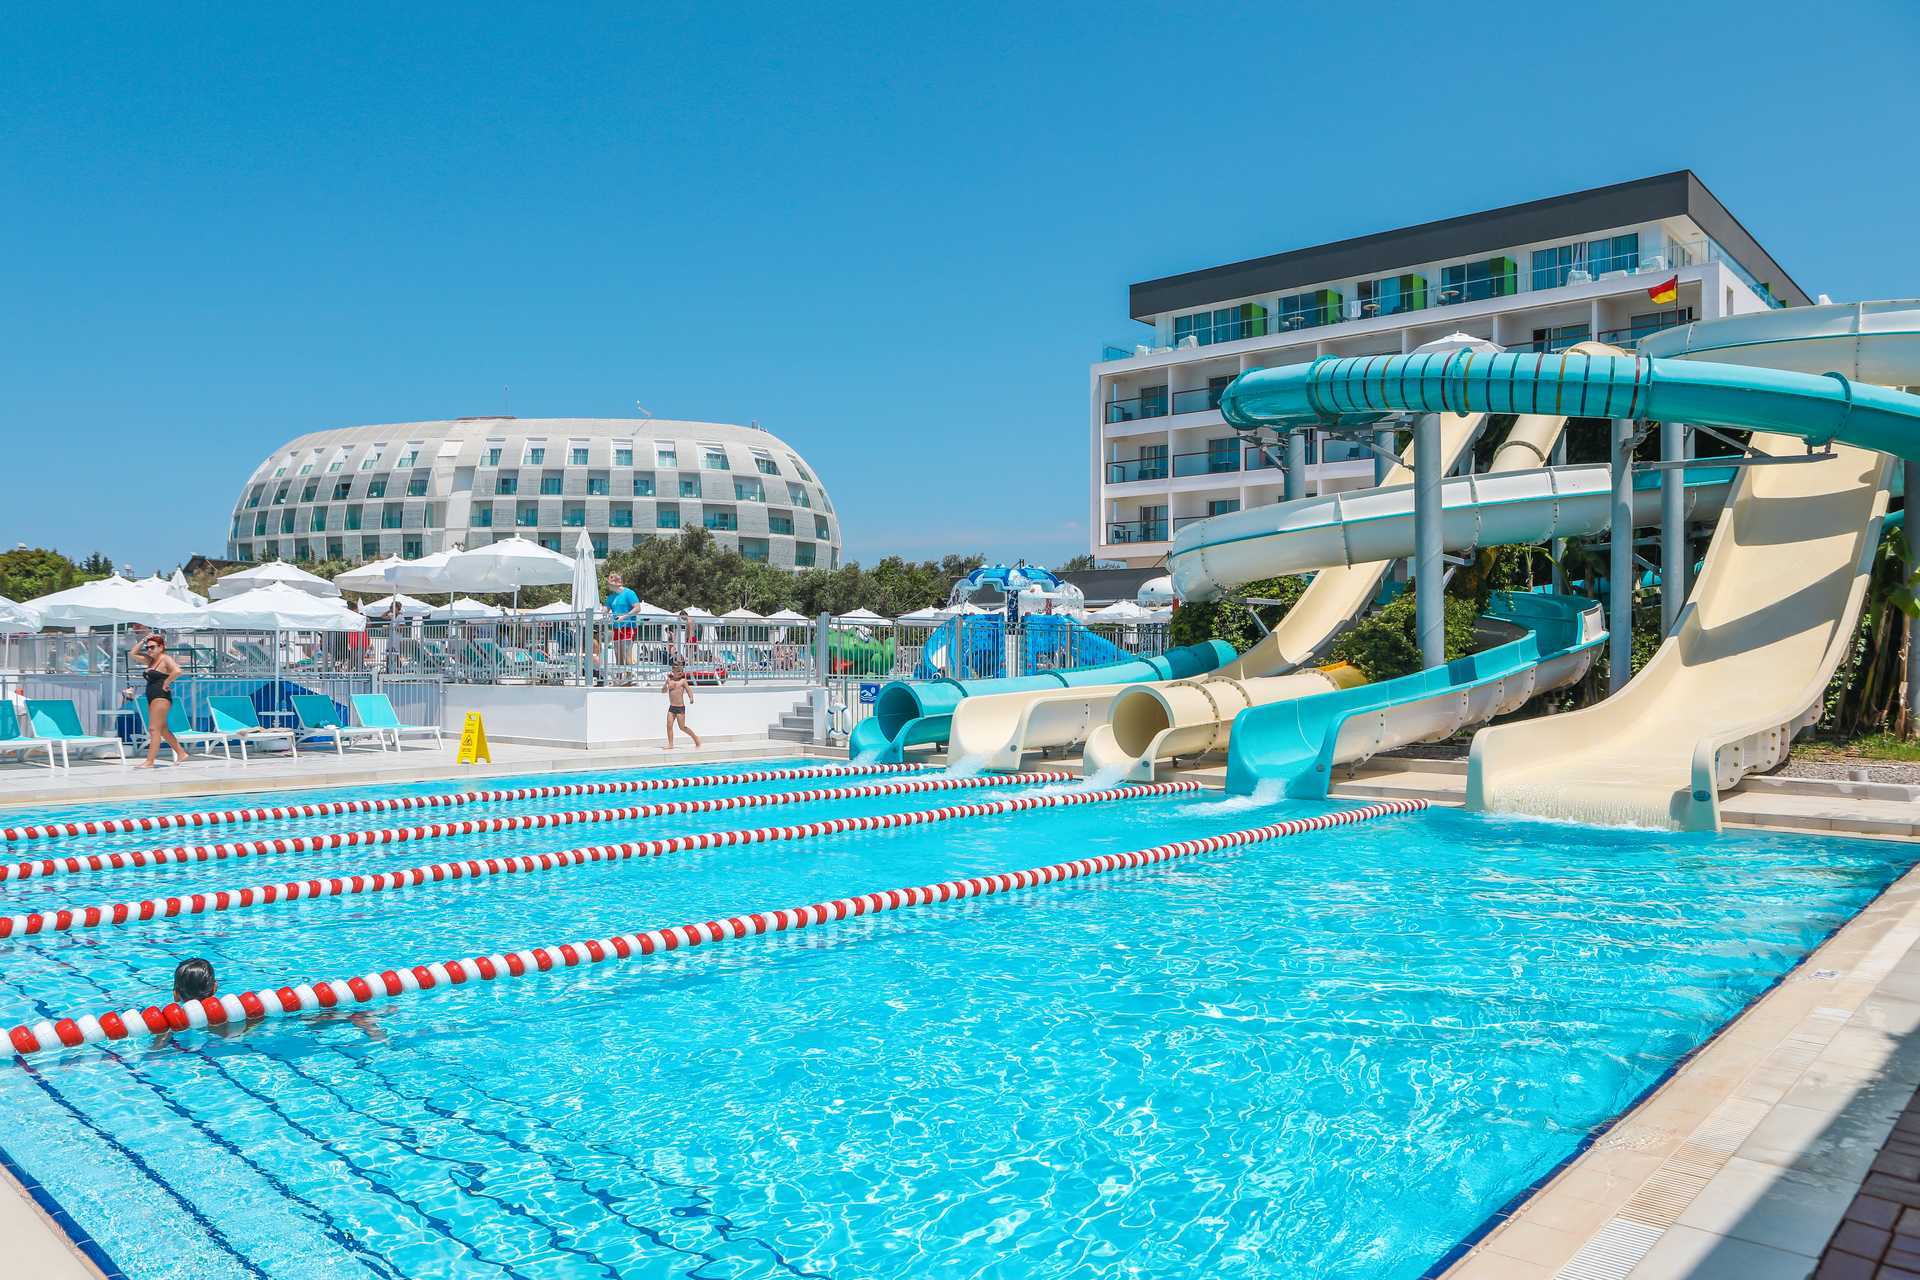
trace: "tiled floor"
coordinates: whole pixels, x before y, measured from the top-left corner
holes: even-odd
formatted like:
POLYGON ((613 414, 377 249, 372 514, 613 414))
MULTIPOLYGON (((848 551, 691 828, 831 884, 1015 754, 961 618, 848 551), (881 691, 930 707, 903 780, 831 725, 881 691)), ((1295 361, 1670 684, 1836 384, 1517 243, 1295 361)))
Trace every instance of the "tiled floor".
POLYGON ((1843 1220, 1828 1241, 1815 1274, 1821 1280, 1920 1280, 1920 1094, 1913 1096, 1872 1165, 1867 1179, 1846 1207, 1843 1220))

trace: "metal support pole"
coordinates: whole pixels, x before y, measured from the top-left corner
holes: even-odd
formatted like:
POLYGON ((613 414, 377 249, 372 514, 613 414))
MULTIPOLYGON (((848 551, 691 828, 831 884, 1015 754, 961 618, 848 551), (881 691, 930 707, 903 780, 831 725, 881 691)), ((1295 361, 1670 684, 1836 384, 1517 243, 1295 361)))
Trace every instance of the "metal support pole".
MULTIPOLYGON (((1916 507, 1920 505, 1920 462, 1906 461, 1903 468, 1905 514, 1903 523, 1908 574, 1920 567, 1920 522, 1915 522, 1916 507)), ((1920 733, 1920 620, 1908 619, 1908 648, 1906 664, 1907 705, 1909 733, 1920 733)))
MULTIPOLYGON (((1564 564, 1567 545, 1567 539, 1555 539, 1550 543, 1552 591, 1556 594, 1564 595, 1568 593, 1568 580, 1564 564)), ((1567 440, 1564 428, 1557 436, 1550 454, 1550 467, 1561 467, 1567 464, 1567 440)))
POLYGON ((1284 498, 1289 501, 1306 497, 1306 434, 1300 430, 1288 433, 1286 444, 1286 458, 1284 484, 1284 498))
POLYGON ((832 619, 831 615, 823 612, 817 619, 814 648, 815 672, 816 682, 823 686, 827 685, 829 673, 829 631, 832 619))
POLYGON ((1386 484, 1386 478, 1393 465, 1387 456, 1395 452, 1395 433, 1390 429, 1383 429, 1373 432, 1374 456, 1374 486, 1378 487, 1386 484))
MULTIPOLYGON (((1661 611, 1663 636, 1672 634, 1688 593, 1690 558, 1686 530, 1684 500, 1685 470, 1674 467, 1661 473, 1661 611)), ((1691 433, 1683 423, 1663 421, 1660 429, 1662 458, 1668 461, 1682 461, 1688 456, 1691 433)))
POLYGON ((1446 567, 1442 534, 1442 491, 1443 467, 1441 457, 1440 421, 1437 415, 1422 415, 1415 424, 1415 553, 1416 628, 1420 644, 1423 666, 1431 668, 1445 663, 1445 609, 1444 598, 1446 567))
POLYGON ((1617 692, 1628 682, 1631 672, 1633 579, 1634 571, 1632 501, 1632 420, 1616 419, 1611 422, 1610 451, 1612 489, 1609 540, 1609 693, 1617 692))

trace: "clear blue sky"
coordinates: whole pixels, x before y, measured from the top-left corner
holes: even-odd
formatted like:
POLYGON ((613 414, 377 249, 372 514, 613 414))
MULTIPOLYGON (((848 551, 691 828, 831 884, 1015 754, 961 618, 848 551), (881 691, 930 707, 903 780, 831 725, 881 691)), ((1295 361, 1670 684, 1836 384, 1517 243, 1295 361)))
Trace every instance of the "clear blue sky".
POLYGON ((1914 128, 1920 9, 1891 1, 1836 5, 1742 3, 1681 8, 1359 4, 1005 6, 591 5, 532 12, 485 7, 16 7, 0 45, 0 380, 9 472, 0 539, 108 552, 146 572, 222 546, 232 499, 260 456, 294 434, 330 426, 498 412, 528 416, 627 415, 640 400, 658 416, 760 422, 804 449, 834 491, 854 557, 970 550, 1054 560, 1087 548, 1087 369, 1104 339, 1127 336, 1130 281, 1684 167, 1693 167, 1808 291, 1846 299, 1919 293, 1920 130, 1914 128))

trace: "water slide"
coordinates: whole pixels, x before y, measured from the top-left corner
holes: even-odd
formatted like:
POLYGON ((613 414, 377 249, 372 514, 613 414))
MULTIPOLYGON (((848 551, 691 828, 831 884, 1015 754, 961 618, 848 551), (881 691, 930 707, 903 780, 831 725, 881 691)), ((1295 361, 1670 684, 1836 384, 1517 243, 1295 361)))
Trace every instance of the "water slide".
POLYGON ((1872 384, 1920 381, 1920 302, 1793 309, 1688 326, 1647 344, 1664 355, 1630 357, 1499 355, 1333 358, 1244 374, 1223 394, 1223 413, 1236 427, 1364 422, 1402 411, 1534 412, 1548 404, 1593 417, 1669 420, 1754 431, 1754 450, 1782 457, 1825 446, 1831 457, 1743 469, 1720 518, 1695 593, 1655 658, 1618 696, 1585 711, 1486 730, 1475 739, 1468 802, 1479 808, 1693 829, 1718 828, 1718 790, 1782 759, 1794 732, 1813 717, 1855 621, 1888 499, 1889 456, 1920 457, 1920 398, 1872 384))

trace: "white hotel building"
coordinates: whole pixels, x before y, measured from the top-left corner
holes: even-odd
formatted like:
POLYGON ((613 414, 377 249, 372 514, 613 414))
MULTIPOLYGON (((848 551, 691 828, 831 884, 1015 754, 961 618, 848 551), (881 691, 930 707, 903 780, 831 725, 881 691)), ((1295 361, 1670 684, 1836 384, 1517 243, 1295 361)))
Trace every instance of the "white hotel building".
POLYGON ((1128 348, 1110 346, 1091 370, 1092 553, 1142 568, 1163 561, 1175 531, 1196 519, 1308 494, 1373 484, 1374 458, 1355 442, 1308 435, 1301 475, 1287 476, 1284 450, 1248 447, 1217 411, 1220 391, 1243 370, 1305 362, 1316 357, 1404 353, 1456 331, 1486 338, 1511 351, 1557 351, 1590 338, 1627 348, 1653 332, 1690 321, 1810 300, 1690 170, 1133 284, 1130 315, 1153 329, 1128 348), (1678 276, 1678 300, 1660 305, 1650 300, 1649 287, 1678 276))

